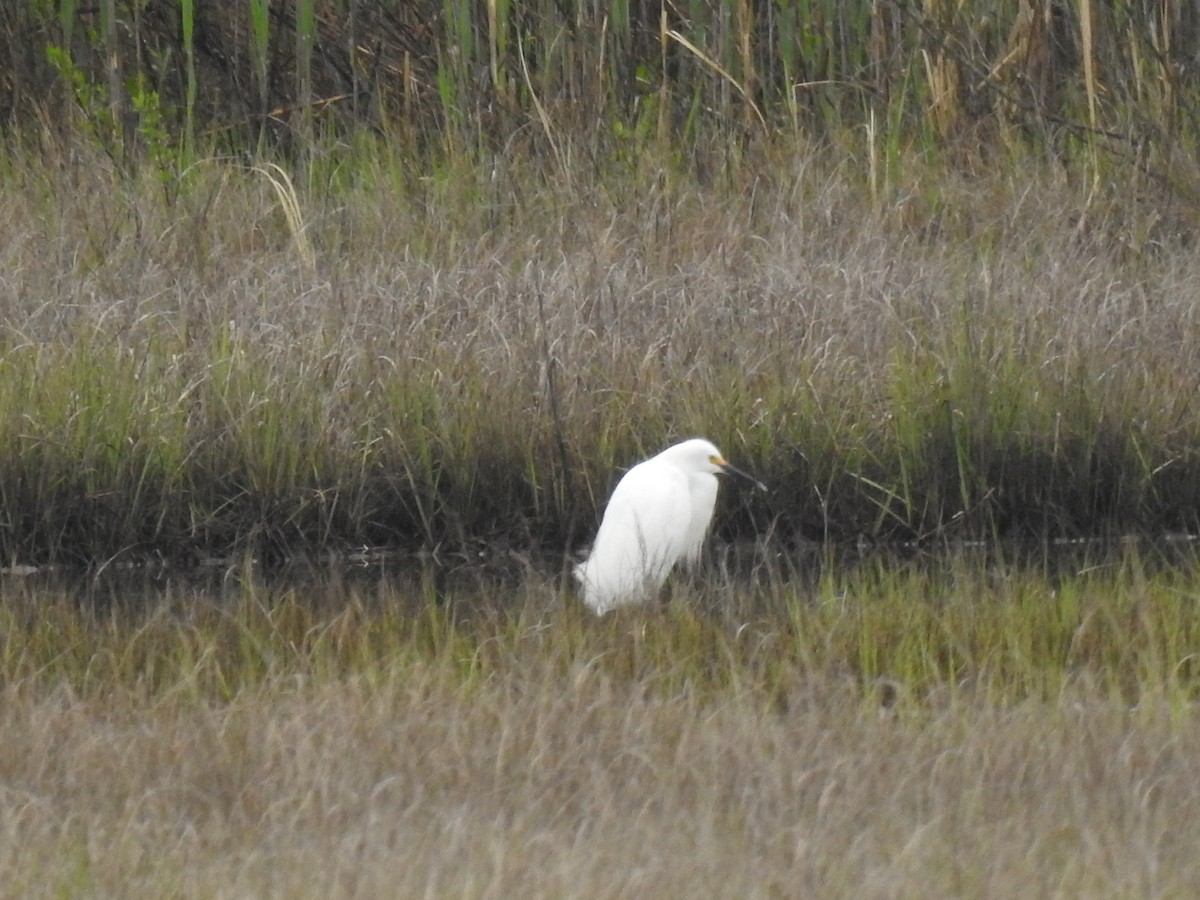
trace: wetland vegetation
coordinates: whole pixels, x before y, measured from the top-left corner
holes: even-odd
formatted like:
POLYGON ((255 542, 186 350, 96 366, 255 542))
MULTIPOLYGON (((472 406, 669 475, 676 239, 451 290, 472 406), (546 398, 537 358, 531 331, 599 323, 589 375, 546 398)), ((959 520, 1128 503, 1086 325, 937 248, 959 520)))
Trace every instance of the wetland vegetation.
POLYGON ((1181 896, 1197 892, 1200 584, 1193 543, 1200 490, 1197 67, 1200 15, 1184 2, 807 3, 242 2, 102 2, 13 4, 0 13, 0 115, 0 563, 0 883, 21 896, 690 896, 715 889, 736 896, 1181 896), (623 466, 697 433, 773 488, 768 496, 724 486, 706 571, 671 583, 662 603, 595 620, 576 602, 566 577, 623 466))

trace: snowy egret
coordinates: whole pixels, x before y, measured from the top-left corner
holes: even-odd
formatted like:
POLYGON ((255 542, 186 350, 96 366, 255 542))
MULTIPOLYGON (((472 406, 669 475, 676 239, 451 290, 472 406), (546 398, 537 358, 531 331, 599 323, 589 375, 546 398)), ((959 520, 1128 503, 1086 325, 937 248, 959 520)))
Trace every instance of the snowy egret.
POLYGON ((619 481, 609 501, 589 557, 575 568, 575 576, 581 584, 584 602, 599 616, 622 604, 641 602, 660 588, 670 571, 681 559, 690 566, 698 562, 713 513, 718 487, 716 474, 723 472, 740 476, 766 492, 766 486, 729 464, 712 442, 698 438, 681 442, 632 467, 619 481))

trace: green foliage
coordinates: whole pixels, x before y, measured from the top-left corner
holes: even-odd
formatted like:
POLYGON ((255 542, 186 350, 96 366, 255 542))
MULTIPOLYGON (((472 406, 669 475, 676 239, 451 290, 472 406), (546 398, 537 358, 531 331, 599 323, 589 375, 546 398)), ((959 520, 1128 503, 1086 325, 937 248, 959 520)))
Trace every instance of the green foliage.
POLYGON ((174 180, 178 158, 172 143, 172 138, 165 120, 159 94, 150 88, 144 77, 137 77, 125 86, 133 108, 138 115, 138 137, 154 173, 167 184, 174 180))
POLYGON ((51 45, 46 48, 47 59, 68 86, 78 110, 83 114, 87 135, 111 153, 114 141, 117 124, 113 118, 106 89, 102 85, 91 82, 84 71, 76 66, 69 52, 61 47, 51 45))

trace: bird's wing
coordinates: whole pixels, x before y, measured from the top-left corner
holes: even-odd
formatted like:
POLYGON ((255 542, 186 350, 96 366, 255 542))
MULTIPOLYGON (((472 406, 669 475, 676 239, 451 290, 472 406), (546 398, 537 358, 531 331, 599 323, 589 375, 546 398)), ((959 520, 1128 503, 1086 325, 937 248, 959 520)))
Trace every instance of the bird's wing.
POLYGON ((706 473, 693 473, 689 478, 690 502, 690 522, 683 552, 683 557, 688 566, 696 566, 699 562, 705 541, 711 522, 718 490, 718 482, 716 476, 706 473))
POLYGON ((684 550, 691 518, 691 500, 687 476, 673 466, 651 466, 639 465, 630 470, 619 483, 610 500, 601 527, 601 534, 608 525, 610 532, 623 534, 630 546, 636 546, 650 558, 673 564, 684 550))
POLYGON ((647 592, 660 586, 685 549, 691 517, 687 478, 676 467, 643 463, 629 470, 618 484, 607 505, 591 554, 579 571, 588 603, 599 610, 623 601, 642 599, 647 592))

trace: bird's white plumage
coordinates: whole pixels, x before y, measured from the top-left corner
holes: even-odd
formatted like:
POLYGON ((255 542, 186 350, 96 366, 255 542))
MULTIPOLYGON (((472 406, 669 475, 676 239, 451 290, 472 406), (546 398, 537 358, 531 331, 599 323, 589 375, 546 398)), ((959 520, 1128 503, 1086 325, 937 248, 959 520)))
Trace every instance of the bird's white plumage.
POLYGON ((691 502, 691 517, 688 531, 684 541, 684 562, 689 566, 696 566, 699 562, 705 539, 709 530, 718 492, 718 481, 714 474, 708 472, 692 473, 688 476, 689 490, 691 502))
POLYGON ((690 566, 699 561, 713 513, 717 492, 716 472, 733 470, 710 441, 694 438, 675 445, 630 469, 620 480, 609 500, 589 558, 574 569, 586 604, 598 614, 604 614, 619 605, 643 601, 659 589, 680 559, 690 566))

